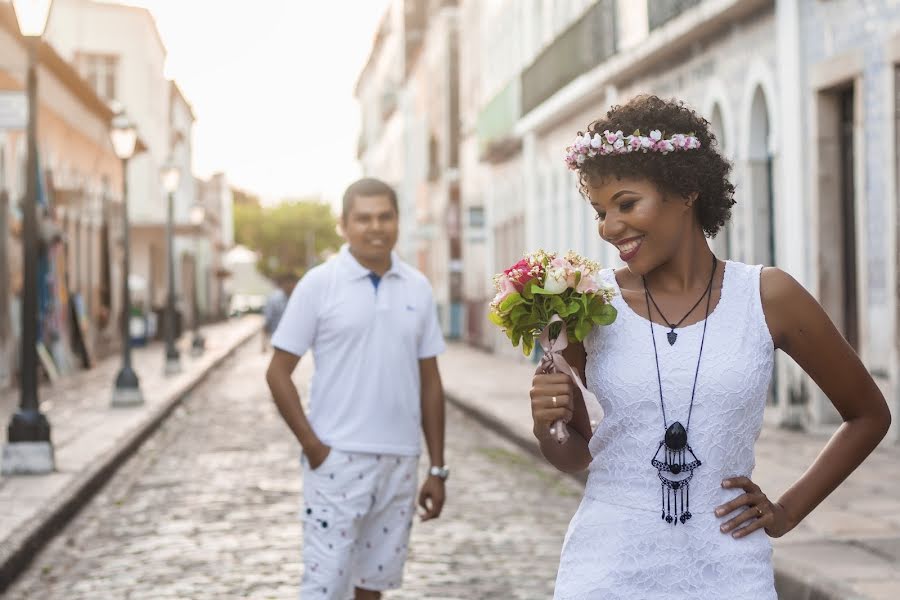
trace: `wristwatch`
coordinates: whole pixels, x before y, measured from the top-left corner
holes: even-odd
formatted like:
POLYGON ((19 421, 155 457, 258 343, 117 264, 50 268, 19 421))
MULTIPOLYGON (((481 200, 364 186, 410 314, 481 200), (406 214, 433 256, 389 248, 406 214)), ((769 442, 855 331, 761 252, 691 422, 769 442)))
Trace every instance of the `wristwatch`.
POLYGON ((431 466, 429 471, 429 475, 437 477, 445 481, 448 479, 450 471, 449 467, 445 466, 431 466))

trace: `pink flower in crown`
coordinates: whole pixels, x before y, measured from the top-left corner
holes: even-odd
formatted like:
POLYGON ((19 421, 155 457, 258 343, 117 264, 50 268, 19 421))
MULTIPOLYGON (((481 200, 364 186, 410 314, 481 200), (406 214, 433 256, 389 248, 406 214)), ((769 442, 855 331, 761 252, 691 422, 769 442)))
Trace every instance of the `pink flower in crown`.
POLYGON ((629 146, 633 152, 634 151, 639 150, 642 146, 642 142, 640 136, 629 136, 628 141, 629 146))
POLYGON ((614 144, 618 138, 616 134, 612 132, 606 131, 605 136, 607 143, 612 144, 614 144))
POLYGON ((655 143, 655 150, 664 154, 671 152, 674 148, 673 144, 668 140, 661 140, 655 143))
POLYGON ((687 140, 686 136, 682 134, 675 134, 671 140, 675 148, 680 150, 686 148, 686 144, 687 140))

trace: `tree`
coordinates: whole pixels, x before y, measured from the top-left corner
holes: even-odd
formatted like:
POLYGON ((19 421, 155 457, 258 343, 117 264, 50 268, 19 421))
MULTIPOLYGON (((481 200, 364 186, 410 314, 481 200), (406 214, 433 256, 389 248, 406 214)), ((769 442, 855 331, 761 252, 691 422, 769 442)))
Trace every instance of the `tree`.
POLYGON ((279 205, 264 207, 250 203, 241 203, 234 206, 235 241, 260 253, 259 271, 271 278, 286 272, 301 276, 311 267, 318 263, 323 252, 338 249, 341 239, 336 230, 337 221, 328 204, 315 200, 284 200, 279 205))

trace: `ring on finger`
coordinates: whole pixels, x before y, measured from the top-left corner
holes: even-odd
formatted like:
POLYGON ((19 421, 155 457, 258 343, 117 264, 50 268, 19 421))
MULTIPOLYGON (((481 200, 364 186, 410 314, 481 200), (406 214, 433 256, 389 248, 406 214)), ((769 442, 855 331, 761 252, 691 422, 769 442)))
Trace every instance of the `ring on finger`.
POLYGON ((556 406, 558 402, 557 397, 555 396, 552 397, 552 402, 554 406, 556 406))
POLYGON ((757 517, 759 518, 763 517, 764 514, 762 509, 758 504, 756 507, 757 517))

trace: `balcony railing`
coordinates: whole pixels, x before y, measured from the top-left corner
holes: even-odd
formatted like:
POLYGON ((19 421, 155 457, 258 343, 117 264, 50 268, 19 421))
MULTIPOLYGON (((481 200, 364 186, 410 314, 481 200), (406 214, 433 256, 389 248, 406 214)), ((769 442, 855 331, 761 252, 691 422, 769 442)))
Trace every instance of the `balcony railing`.
POLYGON ((484 107, 478 115, 477 126, 480 153, 482 160, 493 161, 501 161, 518 150, 518 142, 512 138, 511 134, 514 126, 521 114, 520 105, 521 88, 520 79, 516 77, 484 107))
POLYGON ((647 8, 648 12, 648 20, 649 30, 652 31, 664 25, 684 12, 700 4, 702 0, 648 0, 647 8))
POLYGON ((579 76, 589 71, 613 55, 617 49, 615 0, 599 0, 575 23, 542 52, 534 62, 522 73, 522 110, 525 115, 579 76))

